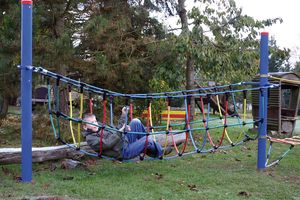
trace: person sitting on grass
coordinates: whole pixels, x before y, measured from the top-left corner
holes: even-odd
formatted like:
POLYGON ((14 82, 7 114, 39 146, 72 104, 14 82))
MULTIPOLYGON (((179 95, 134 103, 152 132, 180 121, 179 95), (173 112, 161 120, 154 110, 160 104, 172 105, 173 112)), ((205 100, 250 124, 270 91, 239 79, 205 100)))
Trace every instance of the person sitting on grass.
MULTIPOLYGON (((143 153, 144 151, 146 139, 145 132, 146 132, 144 127, 140 120, 136 118, 130 122, 129 126, 125 125, 125 121, 127 113, 127 109, 125 106, 122 110, 122 114, 119 121, 117 128, 120 131, 110 130, 104 129, 102 139, 102 155, 114 158, 120 160, 125 159, 131 159, 136 157, 143 153), (129 132, 140 132, 145 134, 138 134, 130 133, 124 134, 124 129, 129 132)), ((94 114, 88 113, 84 115, 83 121, 83 130, 82 134, 86 139, 88 145, 95 151, 99 153, 100 149, 100 136, 101 130, 94 114)), ((164 150, 160 144, 154 141, 149 136, 147 147, 147 155, 153 157, 160 158, 165 154, 169 154, 173 149, 169 146, 164 150)))

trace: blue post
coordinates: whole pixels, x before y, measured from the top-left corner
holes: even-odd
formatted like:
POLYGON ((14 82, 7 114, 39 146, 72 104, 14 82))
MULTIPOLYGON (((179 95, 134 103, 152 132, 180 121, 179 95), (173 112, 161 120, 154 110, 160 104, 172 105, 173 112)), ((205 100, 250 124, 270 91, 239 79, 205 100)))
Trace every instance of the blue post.
MULTIPOLYGON (((262 89, 260 93, 259 100, 259 119, 262 119, 263 121, 259 123, 259 127, 258 148, 258 155, 257 166, 257 170, 260 171, 264 170, 267 167, 265 166, 266 160, 266 150, 267 122, 267 114, 268 96, 267 89, 262 89)), ((260 86, 264 86, 268 84, 268 36, 268 32, 262 32, 261 34, 260 47, 260 86)))
POLYGON ((22 11, 21 20, 21 82, 21 110, 22 114, 21 121, 21 128, 22 158, 21 160, 22 164, 21 168, 22 174, 22 182, 31 182, 32 178, 32 70, 27 68, 27 67, 32 65, 32 0, 21 0, 22 11))

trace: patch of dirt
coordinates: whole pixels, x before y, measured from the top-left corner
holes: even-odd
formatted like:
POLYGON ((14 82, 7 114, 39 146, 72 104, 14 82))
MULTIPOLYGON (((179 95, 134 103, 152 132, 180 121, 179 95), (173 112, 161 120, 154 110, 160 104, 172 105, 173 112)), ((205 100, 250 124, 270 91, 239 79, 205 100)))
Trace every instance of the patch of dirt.
POLYGON ((248 197, 252 195, 248 192, 246 191, 242 191, 238 193, 238 196, 248 197))
POLYGON ((300 184, 300 176, 285 176, 284 179, 287 183, 288 182, 300 184))
POLYGON ((199 191, 199 190, 195 184, 189 184, 187 185, 190 190, 193 191, 199 191))
POLYGON ((152 174, 155 178, 155 179, 159 180, 163 178, 163 175, 159 173, 154 173, 156 174, 152 174))

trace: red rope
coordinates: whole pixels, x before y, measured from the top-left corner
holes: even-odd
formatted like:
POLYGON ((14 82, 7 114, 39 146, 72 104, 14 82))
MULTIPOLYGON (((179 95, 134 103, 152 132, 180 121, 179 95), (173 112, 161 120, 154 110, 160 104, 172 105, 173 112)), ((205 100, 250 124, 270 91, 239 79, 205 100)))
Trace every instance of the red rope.
POLYGON ((92 115, 93 111, 93 102, 91 97, 89 100, 89 106, 90 112, 92 115))
MULTIPOLYGON (((223 130, 222 135, 218 144, 219 145, 215 145, 212 139, 208 130, 207 131, 207 135, 210 143, 215 149, 219 148, 222 144, 225 137, 226 128, 227 124, 228 105, 228 98, 226 98, 225 107, 224 125, 224 129, 223 130)), ((201 104, 201 108, 203 115, 203 123, 206 128, 206 119, 205 115, 204 108, 203 98, 201 96, 200 98, 201 104)))
POLYGON ((147 120, 146 129, 147 129, 146 133, 147 131, 146 135, 146 139, 144 149, 143 155, 141 156, 142 160, 145 156, 147 152, 148 142, 148 137, 150 130, 150 103, 148 106, 147 120))
MULTIPOLYGON (((179 150, 175 141, 173 134, 172 135, 172 139, 174 147, 179 156, 182 156, 183 152, 184 153, 187 146, 189 136, 189 132, 190 118, 191 109, 191 105, 189 103, 187 112, 187 116, 188 115, 185 126, 186 132, 186 136, 184 144, 182 149, 180 153, 179 150)), ((170 126, 170 131, 172 131, 172 129, 170 126)))
MULTIPOLYGON (((169 123, 168 131, 172 133, 171 135, 172 139, 173 145, 178 155, 179 153, 179 152, 176 142, 174 138, 174 134, 172 132, 173 128, 172 130, 172 126, 170 126, 170 120, 169 123)), ((169 98, 167 102, 167 110, 169 110, 169 107, 171 103, 171 99, 169 98)))
POLYGON ((133 105, 134 104, 130 103, 130 121, 132 121, 133 117, 133 105))
MULTIPOLYGON (((106 108, 106 104, 107 102, 105 98, 103 101, 103 117, 102 126, 105 126, 106 122, 106 116, 107 118, 106 114, 107 116, 106 108)), ((103 147, 103 137, 104 127, 102 127, 100 133, 100 146, 99 153, 100 157, 102 155, 103 147)))

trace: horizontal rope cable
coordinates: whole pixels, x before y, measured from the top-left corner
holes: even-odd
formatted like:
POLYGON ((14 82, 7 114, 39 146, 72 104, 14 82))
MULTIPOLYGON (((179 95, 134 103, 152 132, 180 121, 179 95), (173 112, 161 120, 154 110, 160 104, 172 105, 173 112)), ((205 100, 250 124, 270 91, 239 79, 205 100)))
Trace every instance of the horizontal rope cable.
MULTIPOLYGON (((251 91, 255 90, 259 90, 263 88, 272 88, 279 87, 278 84, 269 84, 265 86, 249 88, 241 90, 222 91, 216 92, 204 93, 200 93, 188 94, 191 92, 200 92, 204 90, 203 88, 200 88, 192 90, 186 90, 163 93, 159 93, 137 94, 125 94, 116 92, 101 88, 93 86, 89 84, 66 77, 55 73, 45 69, 41 67, 34 67, 32 66, 31 68, 33 71, 42 75, 56 79, 58 79, 63 82, 70 84, 79 88, 81 87, 85 90, 100 94, 107 93, 107 95, 123 97, 127 97, 139 99, 155 98, 156 99, 163 98, 167 98, 171 96, 172 98, 195 97, 205 96, 210 95, 218 95, 222 94, 229 93, 241 92, 245 90, 251 91)), ((214 88, 225 88, 231 86, 252 85, 256 82, 241 82, 233 84, 229 85, 221 86, 216 86, 211 88, 207 88, 207 90, 210 90, 214 88)))

